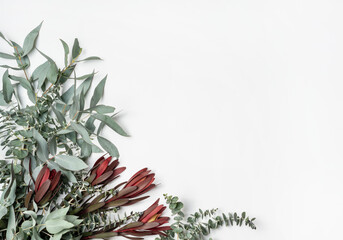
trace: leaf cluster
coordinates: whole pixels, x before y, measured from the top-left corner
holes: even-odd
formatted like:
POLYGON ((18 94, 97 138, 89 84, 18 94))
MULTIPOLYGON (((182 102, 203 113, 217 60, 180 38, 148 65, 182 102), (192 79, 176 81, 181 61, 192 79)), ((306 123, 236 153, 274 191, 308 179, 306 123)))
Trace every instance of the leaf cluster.
POLYGON ((249 227, 252 229, 256 229, 254 222, 255 218, 249 218, 244 211, 240 215, 235 212, 226 214, 222 213, 220 216, 218 213, 218 209, 199 210, 187 216, 183 213, 184 204, 180 201, 178 197, 165 194, 164 195, 167 203, 174 217, 175 222, 171 226, 172 229, 166 232, 168 236, 161 236, 160 238, 156 238, 156 240, 171 240, 177 238, 177 239, 194 240, 203 239, 207 236, 214 230, 224 226, 240 226, 244 225, 249 227))
MULTIPOLYGON (((115 145, 109 140, 101 136, 101 131, 107 126, 119 135, 129 136, 115 120, 115 107, 103 105, 99 103, 104 93, 107 76, 103 77, 91 93, 91 87, 97 74, 93 71, 78 77, 76 71, 79 64, 85 61, 102 60, 98 57, 93 56, 81 59, 82 51, 78 39, 74 40, 71 50, 66 42, 61 40, 64 51, 64 67, 59 68, 53 59, 35 46, 42 23, 28 34, 22 45, 8 39, 0 32, 0 37, 6 41, 12 52, 0 52, 0 58, 12 63, 0 65, 5 70, 2 79, 2 89, 0 93, 0 136, 2 149, 6 152, 6 159, 0 161, 0 181, 3 189, 0 204, 0 237, 8 239, 68 239, 76 236, 74 231, 69 230, 80 225, 81 221, 77 216, 65 214, 62 219, 53 219, 47 222, 43 216, 50 216, 57 211, 68 211, 71 204, 63 206, 59 205, 57 198, 41 206, 33 202, 33 209, 25 209, 24 202, 29 190, 34 188, 34 181, 44 165, 54 170, 62 172, 62 182, 57 195, 70 193, 73 184, 83 180, 84 170, 89 166, 84 162, 94 153, 106 152, 118 159, 119 153, 115 145), (35 50, 45 58, 45 62, 42 63, 29 74, 31 64, 29 57, 35 50), (26 92, 26 96, 21 95, 22 91, 26 92)), ((104 224, 99 217, 99 226, 104 224)), ((91 218, 97 218, 96 214, 92 214, 91 218)), ((90 187, 86 186, 88 192, 90 187)))

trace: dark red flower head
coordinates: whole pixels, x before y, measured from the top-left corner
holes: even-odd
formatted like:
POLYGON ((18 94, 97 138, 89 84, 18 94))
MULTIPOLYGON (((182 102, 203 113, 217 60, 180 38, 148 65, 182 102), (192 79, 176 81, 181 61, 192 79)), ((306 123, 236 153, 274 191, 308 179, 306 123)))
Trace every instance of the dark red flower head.
POLYGON ((167 208, 163 205, 158 205, 159 199, 145 211, 144 211, 142 215, 137 222, 131 223, 123 227, 118 230, 114 231, 118 233, 118 235, 124 236, 128 235, 135 236, 158 235, 166 235, 163 232, 171 229, 170 226, 166 226, 162 227, 164 224, 169 222, 169 217, 162 217, 163 211, 167 208))
POLYGON ((134 198, 143 194, 154 188, 157 185, 153 184, 155 177, 154 179, 155 174, 153 173, 149 173, 152 171, 145 168, 134 174, 125 184, 125 182, 119 185, 125 185, 122 190, 121 190, 114 196, 106 201, 106 205, 109 206, 116 205, 116 202, 122 202, 125 200, 130 201, 130 198, 134 198))
POLYGON ((117 168, 116 168, 119 164, 119 163, 118 159, 112 162, 112 157, 105 158, 104 156, 101 156, 95 163, 90 171, 90 176, 85 180, 88 182, 93 186, 102 184, 100 185, 104 186, 108 184, 108 183, 112 181, 116 178, 126 169, 125 167, 117 168))
POLYGON ((162 205, 158 205, 159 198, 155 203, 145 210, 141 216, 138 221, 129 223, 122 227, 116 230, 114 230, 115 227, 106 231, 102 230, 97 232, 90 232, 85 236, 81 239, 107 238, 106 239, 110 237, 121 236, 125 237, 129 239, 144 239, 142 238, 134 238, 139 237, 153 235, 158 235, 167 236, 164 231, 172 230, 170 226, 161 226, 169 222, 169 217, 162 217, 163 211, 167 208, 162 205))
POLYGON ((32 197, 34 193, 34 200, 37 204, 42 205, 51 200, 57 192, 58 190, 57 186, 58 186, 60 180, 61 174, 60 170, 57 173, 55 169, 51 170, 45 165, 41 170, 36 178, 34 191, 30 191, 27 195, 25 199, 25 206, 28 208, 32 197))

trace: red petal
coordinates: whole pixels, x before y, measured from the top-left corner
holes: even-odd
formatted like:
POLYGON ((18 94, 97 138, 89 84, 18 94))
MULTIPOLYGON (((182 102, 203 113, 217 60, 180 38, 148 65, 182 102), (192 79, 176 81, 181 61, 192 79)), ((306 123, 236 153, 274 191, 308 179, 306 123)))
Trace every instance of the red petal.
POLYGON ((113 177, 114 177, 120 174, 127 169, 125 168, 127 167, 120 167, 122 168, 115 169, 113 172, 112 178, 113 177))
POLYGON ((126 185, 128 186, 132 186, 137 184, 135 183, 137 183, 143 179, 148 175, 149 175, 150 171, 145 171, 147 172, 144 172, 135 177, 131 182, 126 185))
POLYGON ((61 172, 59 172, 61 171, 57 172, 51 181, 51 183, 50 190, 53 191, 55 189, 59 182, 61 176, 61 172))
POLYGON ((37 192, 42 179, 46 171, 47 167, 45 164, 39 173, 36 179, 35 186, 35 192, 37 192))
POLYGON ((147 171, 147 168, 144 168, 142 169, 133 175, 127 182, 128 185, 132 179, 133 180, 136 176, 137 176, 143 172, 147 171))
POLYGON ((40 203, 39 202, 47 192, 50 186, 51 182, 50 180, 46 180, 35 194, 35 195, 34 199, 36 203, 40 203))
POLYGON ((93 181, 91 185, 94 186, 103 182, 109 178, 110 177, 111 177, 113 172, 111 171, 107 172, 105 172, 105 173, 101 175, 93 181))
POLYGON ((158 218, 158 219, 154 221, 157 222, 161 225, 165 224, 165 223, 169 222, 170 218, 168 217, 160 217, 162 218, 158 218))
POLYGON ((141 219, 145 218, 149 213, 150 215, 150 212, 154 210, 158 205, 160 199, 157 199, 148 209, 144 211, 143 215, 140 217, 139 221, 141 221, 141 219))
POLYGON ((123 185, 127 183, 125 182, 123 182, 119 184, 114 187, 113 190, 115 190, 122 186, 123 185))
POLYGON ((93 167, 94 167, 100 163, 101 161, 105 159, 104 156, 106 155, 101 156, 94 164, 93 167))
POLYGON ((108 164, 112 158, 113 157, 110 157, 108 158, 104 161, 101 163, 96 172, 97 177, 96 178, 100 177, 105 171, 108 165, 108 164))
POLYGON ((119 164, 119 160, 118 159, 114 161, 108 166, 109 167, 105 170, 107 171, 114 170, 119 164))
POLYGON ((43 176, 39 186, 38 189, 41 187, 44 182, 48 180, 50 175, 50 171, 49 168, 46 168, 45 172, 43 176))
POLYGON ((54 177, 56 173, 56 170, 54 169, 50 171, 49 180, 52 180, 54 177))
POLYGON ((171 230, 171 227, 170 226, 166 226, 164 227, 160 227, 153 229, 150 230, 154 231, 166 231, 171 230))
POLYGON ((127 206, 132 205, 136 203, 146 199, 150 197, 151 196, 146 196, 138 198, 137 198, 129 201, 129 202, 122 206, 127 206))
POLYGON ((155 187, 157 186, 155 184, 151 184, 151 185, 142 191, 134 194, 135 195, 130 196, 131 198, 136 197, 139 195, 143 195, 145 193, 149 191, 155 187))
POLYGON ((126 196, 127 197, 137 196, 138 195, 151 185, 154 180, 155 180, 154 175, 155 174, 150 174, 152 175, 148 175, 145 180, 141 182, 137 185, 135 185, 139 188, 137 190, 133 192, 126 196))
POLYGON ((159 212, 159 211, 165 206, 162 205, 158 206, 153 210, 145 217, 140 221, 144 223, 145 223, 149 221, 149 219, 159 212))
POLYGON ((132 187, 124 188, 120 191, 113 197, 106 201, 106 203, 110 202, 116 199, 119 199, 121 197, 126 197, 126 195, 132 192, 137 190, 138 187, 136 186, 130 186, 132 187))
POLYGON ((143 223, 138 221, 139 222, 133 222, 128 224, 121 228, 117 230, 118 232, 124 230, 130 229, 134 229, 140 226, 145 225, 143 223))

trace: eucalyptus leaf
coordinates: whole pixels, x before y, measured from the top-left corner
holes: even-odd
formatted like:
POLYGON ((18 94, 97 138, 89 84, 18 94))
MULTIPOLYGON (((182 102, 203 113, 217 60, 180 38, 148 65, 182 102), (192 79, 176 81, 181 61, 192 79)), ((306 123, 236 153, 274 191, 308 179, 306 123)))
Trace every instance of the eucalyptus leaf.
POLYGON ((20 45, 13 41, 12 42, 13 46, 16 53, 16 59, 17 63, 21 70, 22 69, 26 69, 30 66, 30 62, 28 56, 24 56, 23 54, 23 50, 20 45))
POLYGON ((0 221, 3 217, 4 216, 8 213, 8 208, 6 206, 0 205, 0 221))
POLYGON ((10 69, 15 70, 19 71, 17 70, 23 70, 20 68, 14 67, 7 65, 0 65, 0 67, 10 69))
POLYGON ((82 91, 84 94, 84 96, 86 96, 89 90, 93 80, 94 76, 94 70, 93 73, 89 76, 80 84, 76 90, 76 95, 82 94, 81 93, 82 91))
POLYGON ((40 160, 44 162, 48 160, 49 153, 48 150, 48 145, 46 141, 39 132, 35 129, 33 129, 33 136, 36 140, 38 144, 37 149, 37 156, 40 160))
POLYGON ((85 110, 84 112, 88 112, 95 111, 100 114, 104 114, 111 113, 115 111, 115 108, 110 106, 102 105, 96 105, 96 106, 85 110))
POLYGON ((66 155, 58 155, 56 156, 55 157, 56 163, 61 167, 68 170, 73 171, 79 171, 87 168, 89 166, 80 159, 78 157, 66 155))
POLYGON ((103 96, 105 84, 106 83, 107 75, 100 81, 100 82, 95 89, 93 95, 91 99, 90 106, 91 108, 96 106, 96 105, 99 101, 102 96, 103 96))
POLYGON ((76 61, 79 62, 85 61, 96 60, 103 60, 99 57, 95 56, 90 56, 92 57, 88 57, 84 59, 76 61))
POLYGON ((51 83, 55 83, 57 79, 58 73, 58 69, 56 63, 48 56, 42 52, 37 49, 38 52, 48 60, 49 64, 49 69, 47 73, 47 78, 51 83))
POLYGON ((35 42, 38 36, 42 23, 41 24, 31 31, 26 37, 23 44, 23 57, 25 56, 34 48, 35 42))
POLYGON ((67 214, 69 210, 69 206, 67 207, 61 208, 53 211, 47 216, 46 220, 59 219, 63 219, 67 214))
POLYGON ((16 224, 14 208, 13 206, 10 206, 9 211, 9 216, 7 225, 6 238, 7 239, 13 239, 15 230, 16 228, 16 224))
POLYGON ((16 57, 12 55, 6 53, 0 52, 0 58, 9 59, 16 59, 16 57))
POLYGON ((53 220, 49 220, 45 223, 47 231, 52 234, 56 234, 66 229, 69 229, 75 226, 71 223, 65 220, 61 219, 51 219, 53 220))
POLYGON ((106 125, 112 129, 117 133, 120 135, 125 136, 129 136, 119 125, 114 119, 106 115, 96 114, 93 115, 93 117, 101 121, 106 124, 106 125))
POLYGON ((32 74, 33 81, 38 80, 38 88, 41 89, 43 85, 48 73, 50 68, 50 64, 49 61, 46 61, 35 69, 32 74))
POLYGON ((77 80, 83 80, 95 75, 97 72, 92 71, 94 72, 87 74, 86 74, 79 77, 74 78, 77 80))
POLYGON ((8 73, 8 70, 6 70, 3 75, 3 79, 2 77, 3 83, 3 93, 5 102, 8 103, 11 101, 14 91, 13 87, 10 81, 8 73))
POLYGON ((6 41, 10 46, 12 46, 11 42, 5 38, 5 37, 0 31, 0 37, 6 41))
POLYGON ((82 48, 80 48, 78 39, 76 38, 75 38, 72 50, 72 58, 73 60, 77 58, 81 53, 82 52, 82 48))
POLYGON ((66 68, 68 65, 68 59, 69 51, 69 47, 67 43, 61 39, 60 40, 63 46, 65 55, 64 59, 65 65, 66 68))
POLYGON ((117 148, 113 143, 106 139, 100 136, 97 137, 99 143, 101 147, 113 157, 117 158, 119 157, 119 153, 117 148))
POLYGON ((81 135, 84 141, 91 145, 93 144, 90 138, 86 129, 81 125, 74 122, 71 122, 71 126, 75 131, 81 135))
POLYGON ((56 109, 56 108, 52 106, 51 108, 56 116, 58 121, 61 125, 64 125, 66 122, 66 120, 62 113, 57 110, 56 109))

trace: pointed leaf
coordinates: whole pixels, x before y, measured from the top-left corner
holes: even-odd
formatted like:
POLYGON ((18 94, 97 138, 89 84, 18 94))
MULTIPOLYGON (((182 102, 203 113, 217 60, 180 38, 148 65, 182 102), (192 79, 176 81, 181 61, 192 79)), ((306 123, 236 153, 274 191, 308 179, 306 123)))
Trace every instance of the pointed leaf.
POLYGON ((92 97, 91 100, 90 106, 91 108, 96 106, 96 105, 99 101, 102 96, 103 96, 105 84, 106 83, 107 75, 100 81, 100 82, 95 89, 92 97))
POLYGON ((88 167, 89 166, 80 159, 74 156, 64 155, 57 155, 55 158, 58 165, 65 169, 73 171, 79 171, 88 167))
POLYGON ((75 38, 72 50, 72 59, 76 59, 81 53, 82 52, 82 48, 80 48, 78 39, 76 38, 75 38))
POLYGON ((94 114, 93 117, 101 121, 111 128, 112 129, 117 133, 120 135, 125 136, 129 136, 120 126, 114 119, 106 115, 94 114))
POLYGON ((58 74, 58 69, 56 63, 48 56, 43 53, 37 49, 38 52, 46 58, 49 62, 49 69, 47 73, 47 76, 46 76, 49 82, 54 83, 56 82, 58 74))
POLYGON ((103 60, 99 57, 95 56, 90 56, 92 57, 88 57, 84 59, 76 61, 79 62, 93 60, 103 60))
POLYGON ((66 229, 69 229, 75 226, 71 223, 65 220, 61 219, 52 219, 45 222, 46 228, 49 233, 54 234, 58 233, 66 229))
POLYGON ((37 67, 32 74, 33 81, 38 80, 38 86, 37 86, 40 90, 43 85, 48 73, 50 68, 50 64, 49 61, 46 61, 46 62, 37 67))
POLYGON ((117 147, 112 143, 108 140, 102 137, 98 136, 97 138, 99 143, 103 149, 107 152, 113 157, 117 158, 119 157, 119 153, 117 147))
POLYGON ((34 48, 35 42, 38 36, 41 26, 43 22, 42 23, 30 32, 26 37, 23 44, 23 57, 25 56, 34 48))
POLYGON ((12 55, 6 53, 0 52, 0 58, 9 59, 16 59, 16 57, 12 55))
POLYGON ((86 129, 81 125, 74 122, 71 122, 71 126, 76 132, 80 134, 84 141, 91 145, 93 145, 93 144, 90 138, 86 129))
POLYGON ((10 206, 9 211, 9 216, 7 224, 6 239, 13 239, 14 235, 13 231, 14 232, 15 232, 16 226, 15 214, 13 206, 10 206))
POLYGON ((11 101, 14 91, 13 87, 10 81, 8 73, 8 70, 6 70, 3 75, 3 93, 5 102, 8 103, 11 101))
POLYGON ((68 65, 68 61, 69 47, 67 43, 61 39, 60 40, 62 43, 64 49, 65 55, 64 61, 65 63, 65 67, 69 66, 68 65))

